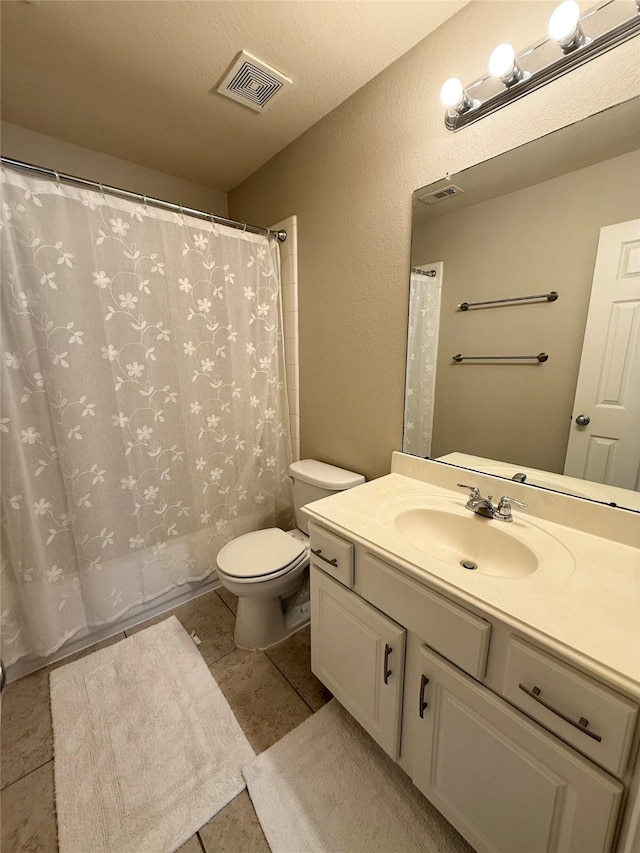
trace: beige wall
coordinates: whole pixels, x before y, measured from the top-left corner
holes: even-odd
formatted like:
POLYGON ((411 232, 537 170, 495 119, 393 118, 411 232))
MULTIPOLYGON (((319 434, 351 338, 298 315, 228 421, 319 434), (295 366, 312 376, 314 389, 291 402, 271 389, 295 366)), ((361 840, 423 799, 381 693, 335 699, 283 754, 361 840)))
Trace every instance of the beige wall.
POLYGON ((454 74, 469 82, 484 71, 491 50, 500 41, 511 40, 518 51, 544 35, 555 2, 473 2, 262 167, 229 195, 230 215, 259 222, 275 222, 292 213, 298 214, 301 416, 301 455, 315 457, 376 477, 389 471, 391 450, 401 449, 411 221, 411 194, 414 189, 570 123, 640 93, 636 39, 579 68, 559 80, 456 134, 445 131, 438 93, 443 80, 454 74))
POLYGON ((432 450, 434 456, 459 451, 558 473, 563 471, 600 227, 640 217, 640 152, 635 151, 501 197, 428 220, 413 229, 412 264, 443 261, 444 269, 432 450), (558 301, 461 312, 456 310, 458 303, 551 291, 559 291, 558 301), (546 364, 460 364, 452 363, 452 354, 533 354, 543 351, 550 355, 546 364))
POLYGON ((0 145, 2 156, 45 167, 108 185, 224 216, 227 216, 227 198, 224 192, 139 165, 13 124, 1 122, 0 145))

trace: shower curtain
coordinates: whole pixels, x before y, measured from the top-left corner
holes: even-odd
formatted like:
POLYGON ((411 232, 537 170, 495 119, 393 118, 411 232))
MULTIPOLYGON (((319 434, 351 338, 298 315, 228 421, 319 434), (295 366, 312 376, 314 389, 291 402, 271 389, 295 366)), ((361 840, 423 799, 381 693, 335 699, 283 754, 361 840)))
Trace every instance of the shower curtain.
POLYGON ((291 457, 284 360, 277 243, 263 237, 4 168, 2 174, 2 258, 1 303, 2 340, 1 449, 2 544, 0 617, 3 659, 9 665, 25 654, 49 655, 81 629, 113 621, 133 607, 183 583, 204 578, 213 571, 219 547, 240 533, 290 521, 290 501, 284 477, 291 457))
POLYGON ((404 452, 424 457, 431 456, 431 447, 440 308, 443 263, 423 265, 424 269, 435 270, 435 278, 411 271, 410 282, 409 315, 403 447, 404 452))

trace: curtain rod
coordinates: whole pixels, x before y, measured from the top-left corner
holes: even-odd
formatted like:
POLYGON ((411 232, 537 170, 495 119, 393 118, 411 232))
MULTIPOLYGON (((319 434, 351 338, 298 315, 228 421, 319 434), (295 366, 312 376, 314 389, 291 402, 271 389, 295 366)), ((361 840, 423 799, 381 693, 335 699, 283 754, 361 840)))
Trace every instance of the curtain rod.
POLYGON ((274 237, 281 243, 287 239, 287 232, 283 230, 273 230, 236 221, 207 212, 198 210, 151 197, 138 193, 106 185, 24 162, 5 157, 0 157, 0 163, 8 166, 43 175, 56 180, 88 187, 95 190, 127 199, 134 199, 152 206, 179 213, 187 214, 194 217, 252 233, 261 234, 274 237))

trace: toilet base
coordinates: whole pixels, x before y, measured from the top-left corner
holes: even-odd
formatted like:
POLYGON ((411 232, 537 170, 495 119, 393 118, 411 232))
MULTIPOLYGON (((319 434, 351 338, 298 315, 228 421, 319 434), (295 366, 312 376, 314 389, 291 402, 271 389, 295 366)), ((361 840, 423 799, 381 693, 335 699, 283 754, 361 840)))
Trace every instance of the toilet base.
POLYGON ((238 601, 238 606, 235 626, 234 639, 237 646, 248 649, 263 649, 276 644, 287 638, 305 625, 310 621, 310 607, 308 603, 292 606, 283 613, 282 601, 278 599, 258 600, 240 597, 238 601))
POLYGON ((234 635, 236 645, 250 649, 258 649, 277 643, 285 634, 284 616, 280 599, 256 599, 240 596, 238 602, 234 635))

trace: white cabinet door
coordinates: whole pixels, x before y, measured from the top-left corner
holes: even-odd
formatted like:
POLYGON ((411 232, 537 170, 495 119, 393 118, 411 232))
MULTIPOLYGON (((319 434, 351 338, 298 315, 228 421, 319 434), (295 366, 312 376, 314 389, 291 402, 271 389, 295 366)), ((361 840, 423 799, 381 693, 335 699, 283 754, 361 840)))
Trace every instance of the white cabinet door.
POLYGON ((394 622, 318 569, 311 566, 311 659, 312 671, 331 691, 339 701, 393 759, 397 760, 399 753, 400 729, 406 631, 394 622))
POLYGON ((622 793, 622 785, 526 718, 508 704, 464 675, 426 647, 421 647, 417 671, 407 673, 407 699, 415 702, 415 713, 419 718, 413 745, 403 741, 403 750, 415 749, 413 782, 468 840, 478 852, 535 853, 558 851, 565 853, 599 853, 610 850, 622 793))

